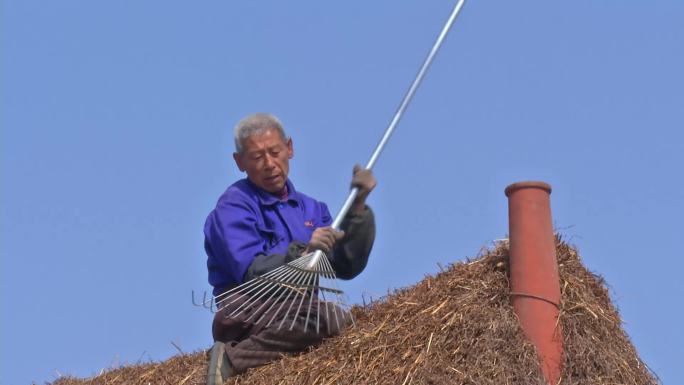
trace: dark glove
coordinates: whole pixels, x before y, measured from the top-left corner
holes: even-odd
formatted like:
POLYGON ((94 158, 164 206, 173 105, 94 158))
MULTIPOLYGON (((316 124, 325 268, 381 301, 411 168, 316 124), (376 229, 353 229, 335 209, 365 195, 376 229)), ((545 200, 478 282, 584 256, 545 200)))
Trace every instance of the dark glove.
POLYGON ((366 198, 375 187, 377 185, 377 181, 371 171, 363 168, 358 164, 354 166, 351 186, 358 188, 358 193, 355 199, 353 209, 352 211, 359 212, 364 210, 366 198))
POLYGON ((336 243, 344 237, 344 231, 338 231, 330 227, 322 227, 316 229, 313 233, 310 240, 303 253, 305 254, 319 250, 323 251, 325 254, 329 255, 335 246, 336 243))

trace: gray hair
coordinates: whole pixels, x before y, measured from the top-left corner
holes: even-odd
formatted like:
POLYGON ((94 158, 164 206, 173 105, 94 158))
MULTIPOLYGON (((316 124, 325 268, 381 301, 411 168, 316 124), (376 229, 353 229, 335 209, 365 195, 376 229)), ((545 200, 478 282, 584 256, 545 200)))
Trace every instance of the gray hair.
POLYGON ((287 137, 281 123, 278 118, 271 114, 267 113, 255 113, 244 118, 238 122, 234 129, 234 139, 236 152, 241 153, 242 149, 242 142, 251 135, 260 135, 271 129, 278 131, 284 142, 287 141, 287 137))

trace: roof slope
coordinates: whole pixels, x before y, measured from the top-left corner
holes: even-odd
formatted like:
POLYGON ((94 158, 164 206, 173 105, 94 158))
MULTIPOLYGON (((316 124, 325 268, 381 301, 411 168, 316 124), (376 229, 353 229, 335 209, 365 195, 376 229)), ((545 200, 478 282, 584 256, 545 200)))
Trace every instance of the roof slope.
MULTIPOLYGON (((320 346, 304 354, 283 359, 230 380, 230 384, 526 384, 544 384, 534 347, 525 340, 508 297, 508 246, 502 243, 476 260, 451 265, 435 276, 429 276, 414 286, 396 291, 383 299, 363 308, 355 308, 357 325, 340 336, 326 341, 320 346)), ((557 246, 562 297, 560 317, 564 333, 565 351, 562 384, 659 384, 642 361, 622 328, 618 312, 611 302, 603 279, 587 271, 574 248, 559 240, 557 246)), ((174 357, 166 362, 118 368, 87 380, 61 378, 52 385, 98 384, 204 384, 206 368, 206 352, 174 357)))

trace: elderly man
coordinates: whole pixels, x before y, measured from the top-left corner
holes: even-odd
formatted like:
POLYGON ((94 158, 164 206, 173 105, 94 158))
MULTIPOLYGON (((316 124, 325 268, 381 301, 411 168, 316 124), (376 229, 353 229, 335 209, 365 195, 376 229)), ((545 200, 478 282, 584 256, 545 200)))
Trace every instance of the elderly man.
MULTIPOLYGON (((255 114, 242 119, 235 128, 235 151, 233 158, 239 170, 247 174, 247 178, 239 180, 230 186, 219 199, 215 209, 209 214, 204 229, 209 281, 214 288, 215 296, 315 250, 321 250, 327 254, 338 277, 348 279, 355 277, 365 268, 374 239, 375 229, 373 213, 365 203, 367 196, 377 183, 371 172, 355 165, 351 184, 359 189, 359 193, 349 213, 341 225, 341 232, 331 228, 332 219, 326 204, 297 191, 288 177, 290 159, 294 157, 293 141, 285 133, 279 120, 270 114, 255 114)), ((301 327, 279 329, 275 326, 257 325, 239 316, 228 317, 234 309, 229 306, 216 313, 212 327, 215 343, 212 348, 207 384, 221 384, 225 378, 281 357, 284 353, 297 352, 321 342, 324 338, 338 334, 340 329, 325 321, 319 332, 301 327)))

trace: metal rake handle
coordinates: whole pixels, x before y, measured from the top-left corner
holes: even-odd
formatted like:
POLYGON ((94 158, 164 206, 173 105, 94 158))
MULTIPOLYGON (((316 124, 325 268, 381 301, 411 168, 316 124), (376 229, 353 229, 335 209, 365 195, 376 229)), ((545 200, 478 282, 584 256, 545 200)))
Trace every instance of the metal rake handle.
MULTIPOLYGON (((369 170, 372 169, 390 137, 393 133, 404 112, 414 95, 450 29, 461 10, 465 0, 458 0, 453 10, 439 35, 408 90, 405 95, 394 116, 377 146, 371 156, 365 168, 369 170)), ((342 222, 352 205, 358 193, 358 188, 354 187, 350 192, 342 207, 338 213, 332 225, 333 229, 339 229, 342 222)), ((312 259, 312 267, 320 259, 323 254, 319 249, 312 259)))

